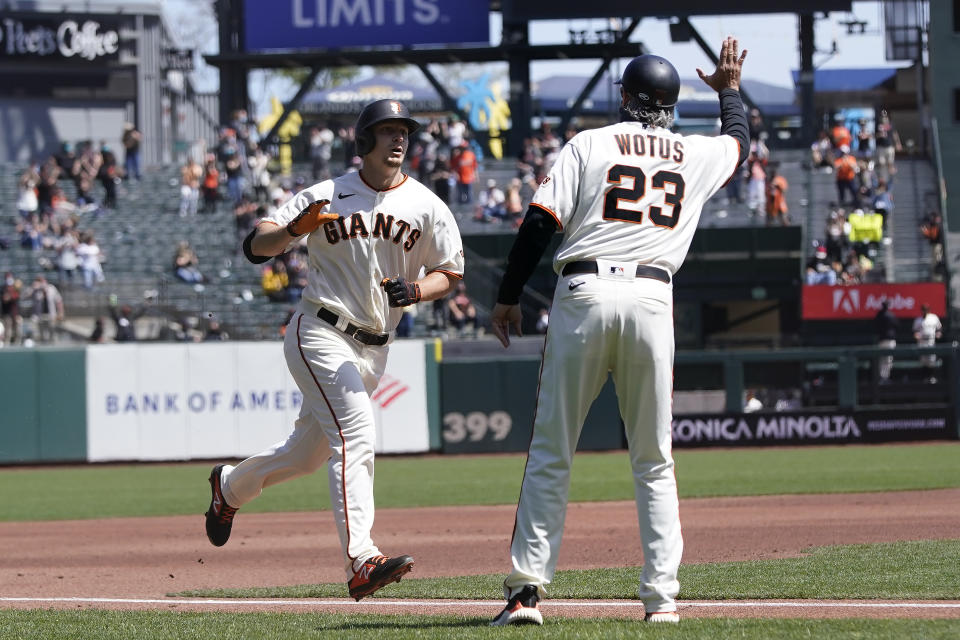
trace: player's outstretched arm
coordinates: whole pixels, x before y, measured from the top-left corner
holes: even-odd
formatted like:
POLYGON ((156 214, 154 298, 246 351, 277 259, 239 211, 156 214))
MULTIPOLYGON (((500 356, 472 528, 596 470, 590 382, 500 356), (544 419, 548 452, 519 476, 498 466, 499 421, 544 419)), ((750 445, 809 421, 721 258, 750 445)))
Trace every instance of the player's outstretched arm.
POLYGON ((493 332, 505 348, 509 347, 510 342, 509 331, 512 326, 514 333, 518 336, 522 336, 521 323, 522 325, 522 313, 519 304, 510 305, 501 303, 496 303, 491 315, 491 327, 493 332))
POLYGON ((728 88, 739 90, 743 63, 747 55, 747 49, 743 50, 742 54, 738 54, 738 40, 729 35, 722 44, 717 67, 713 74, 707 76, 701 68, 696 69, 699 76, 704 82, 718 93, 722 90, 728 88))

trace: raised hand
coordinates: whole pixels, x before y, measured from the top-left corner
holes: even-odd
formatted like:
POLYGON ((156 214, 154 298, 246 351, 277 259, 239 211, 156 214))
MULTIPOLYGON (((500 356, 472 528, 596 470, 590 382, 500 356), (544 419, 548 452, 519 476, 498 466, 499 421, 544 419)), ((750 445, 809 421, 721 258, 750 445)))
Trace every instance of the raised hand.
POLYGON ((743 50, 742 54, 738 54, 738 40, 729 35, 722 44, 716 70, 708 77, 700 67, 696 69, 699 76, 704 82, 718 93, 725 88, 739 89, 741 77, 742 66, 747 54, 747 49, 743 50))

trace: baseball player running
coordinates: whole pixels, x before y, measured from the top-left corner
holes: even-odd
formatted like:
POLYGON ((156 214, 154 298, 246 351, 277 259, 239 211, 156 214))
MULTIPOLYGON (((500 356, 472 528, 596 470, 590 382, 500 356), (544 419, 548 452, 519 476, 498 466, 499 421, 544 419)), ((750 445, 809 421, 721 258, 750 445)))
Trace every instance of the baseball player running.
POLYGON ((722 126, 720 137, 684 136, 670 131, 680 86, 678 73, 668 60, 654 55, 637 56, 624 69, 620 81, 622 123, 577 134, 565 147, 535 195, 513 245, 492 316, 492 330, 506 348, 511 326, 519 336, 521 324, 519 294, 556 229, 565 233, 553 262, 558 275, 542 362, 536 412, 511 545, 512 571, 503 583, 507 605, 491 624, 543 624, 539 605, 554 574, 564 525, 572 460, 586 414, 611 371, 615 383, 630 454, 644 560, 638 591, 649 622, 676 622, 677 574, 683 548, 671 445, 671 406, 673 357, 672 278, 688 251, 704 202, 729 179, 748 152, 748 127, 738 87, 746 50, 739 56, 737 40, 726 38, 715 73, 708 76, 696 69, 704 82, 719 93, 722 126))
POLYGON ((401 171, 411 134, 419 127, 402 102, 382 99, 365 106, 356 123, 357 154, 363 159, 361 170, 305 188, 271 216, 262 220, 242 244, 246 257, 255 264, 265 262, 306 237, 309 266, 308 285, 285 333, 284 350, 289 369, 303 395, 303 404, 292 434, 285 440, 235 465, 215 465, 210 476, 212 499, 206 515, 206 535, 216 547, 227 543, 236 510, 257 497, 265 487, 316 471, 327 458, 331 504, 344 555, 350 595, 359 600, 407 574, 415 562, 408 554, 387 558, 370 538, 374 517, 374 415, 370 396, 384 371, 391 335, 405 306, 446 296, 462 277, 464 265, 461 239, 456 221, 447 206, 427 188, 401 171))

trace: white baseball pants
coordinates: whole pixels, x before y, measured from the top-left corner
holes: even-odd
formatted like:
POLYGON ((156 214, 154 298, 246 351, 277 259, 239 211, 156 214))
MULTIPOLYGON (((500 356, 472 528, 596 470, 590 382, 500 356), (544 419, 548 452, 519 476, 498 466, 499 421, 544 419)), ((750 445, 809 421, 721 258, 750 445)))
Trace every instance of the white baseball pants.
POLYGON ((293 432, 287 439, 233 467, 224 467, 222 488, 225 500, 233 507, 239 507, 260 495, 264 487, 314 472, 329 458, 328 473, 332 509, 345 558, 345 570, 349 580, 365 559, 380 553, 371 537, 374 514, 374 461, 375 429, 373 408, 370 397, 384 371, 388 350, 388 346, 366 346, 347 336, 313 315, 298 312, 291 320, 285 336, 284 349, 288 366, 303 395, 303 404, 293 432))
POLYGON ((572 460, 587 412, 606 381, 608 372, 612 372, 629 447, 644 560, 638 593, 648 612, 676 610, 675 598, 679 590, 677 575, 683 548, 671 440, 672 371, 674 350, 672 286, 649 278, 636 278, 628 271, 627 276, 608 279, 601 275, 576 275, 560 278, 554 296, 541 371, 535 420, 520 496, 511 548, 513 572, 505 580, 505 593, 508 598, 526 584, 537 585, 545 597, 544 586, 553 579, 565 520, 572 460))

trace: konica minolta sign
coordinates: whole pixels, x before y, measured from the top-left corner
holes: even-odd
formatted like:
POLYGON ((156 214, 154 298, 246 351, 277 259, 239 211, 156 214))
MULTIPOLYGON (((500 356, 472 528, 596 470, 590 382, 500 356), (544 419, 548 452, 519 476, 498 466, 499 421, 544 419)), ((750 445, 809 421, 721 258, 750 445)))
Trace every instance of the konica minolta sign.
POLYGON ((873 411, 831 411, 775 413, 690 415, 676 416, 672 423, 673 441, 675 447, 722 446, 766 446, 784 444, 829 444, 940 439, 956 439, 956 432, 949 409, 921 409, 873 411))

